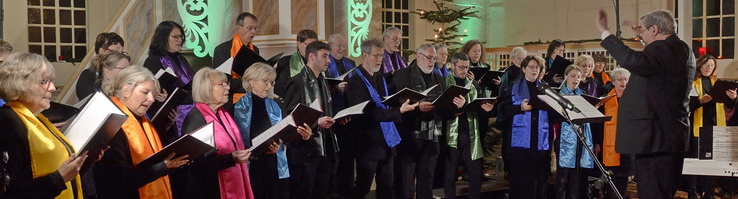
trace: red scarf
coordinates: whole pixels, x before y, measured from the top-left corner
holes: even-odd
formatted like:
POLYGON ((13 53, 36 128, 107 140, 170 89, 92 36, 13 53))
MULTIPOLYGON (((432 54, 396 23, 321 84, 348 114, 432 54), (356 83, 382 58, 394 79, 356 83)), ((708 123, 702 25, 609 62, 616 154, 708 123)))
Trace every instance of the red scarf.
MULTIPOLYGON (((214 122, 214 137, 215 147, 218 148, 217 155, 222 155, 231 153, 238 150, 245 150, 239 129, 230 115, 223 108, 219 108, 215 114, 206 103, 196 103, 195 105, 202 115, 207 123, 214 122)), ((253 199, 253 195, 249 177, 247 163, 241 163, 229 168, 219 171, 218 176, 221 198, 230 198, 253 199)))

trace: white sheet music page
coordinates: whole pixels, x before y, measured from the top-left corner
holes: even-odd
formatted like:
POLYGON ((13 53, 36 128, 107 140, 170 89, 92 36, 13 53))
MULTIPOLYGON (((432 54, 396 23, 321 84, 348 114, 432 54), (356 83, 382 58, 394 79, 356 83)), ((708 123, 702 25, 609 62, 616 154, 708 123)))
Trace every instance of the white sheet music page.
POLYGON ((248 149, 253 151, 254 150, 265 142, 269 140, 281 131, 286 127, 290 125, 295 126, 293 118, 289 116, 283 119, 279 122, 263 132, 251 140, 252 146, 248 149))
POLYGON ((216 70, 220 71, 224 73, 229 74, 231 73, 234 60, 233 57, 228 58, 226 61, 216 68, 216 70))
POLYGON ((214 129, 213 122, 210 122, 196 131, 191 133, 190 134, 190 135, 199 140, 215 148, 214 143, 214 129))
POLYGON ((726 126, 713 126, 713 160, 717 161, 721 161, 738 162, 738 127, 726 126))
POLYGON ((366 106, 369 102, 369 100, 366 101, 353 106, 347 108, 342 110, 335 114, 334 119, 338 119, 352 115, 356 115, 363 114, 363 111, 366 106))

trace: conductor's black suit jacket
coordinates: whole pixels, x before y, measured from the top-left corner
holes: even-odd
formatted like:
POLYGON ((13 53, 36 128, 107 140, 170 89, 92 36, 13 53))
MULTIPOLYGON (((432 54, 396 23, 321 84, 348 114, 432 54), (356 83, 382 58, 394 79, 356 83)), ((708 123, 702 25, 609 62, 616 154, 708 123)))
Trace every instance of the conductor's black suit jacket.
POLYGON ((672 35, 665 39, 652 42, 642 51, 636 51, 631 49, 614 36, 610 35, 600 43, 616 60, 620 66, 628 70, 632 73, 626 88, 619 102, 617 125, 616 146, 616 152, 626 154, 645 154, 661 152, 685 152, 688 145, 688 136, 691 129, 688 118, 688 99, 695 73, 695 58, 690 48, 676 36, 672 35))

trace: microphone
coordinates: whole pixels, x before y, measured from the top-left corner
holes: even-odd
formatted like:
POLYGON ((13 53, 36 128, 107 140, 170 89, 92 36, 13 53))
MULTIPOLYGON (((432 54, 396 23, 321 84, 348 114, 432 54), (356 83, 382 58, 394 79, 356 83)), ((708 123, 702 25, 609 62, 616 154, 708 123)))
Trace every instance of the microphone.
POLYGON ((581 113, 581 111, 569 100, 560 95, 559 93, 554 91, 545 81, 541 80, 541 84, 538 87, 539 90, 559 103, 559 105, 568 110, 572 111, 576 113, 581 113))

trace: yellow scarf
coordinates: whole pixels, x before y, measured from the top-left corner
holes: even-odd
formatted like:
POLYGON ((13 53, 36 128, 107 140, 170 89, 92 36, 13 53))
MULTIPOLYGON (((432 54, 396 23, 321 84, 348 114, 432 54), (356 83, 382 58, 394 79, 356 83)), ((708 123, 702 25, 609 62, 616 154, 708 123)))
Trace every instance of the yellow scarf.
MULTIPOLYGON (((124 131, 128 140, 131 157, 133 165, 137 164, 157 151, 161 150, 163 148, 157 132, 154 129, 150 122, 145 117, 141 117, 141 124, 124 104, 116 97, 112 97, 111 100, 129 117, 121 127, 124 131)), ((150 198, 167 198, 171 199, 173 197, 168 176, 164 176, 139 188, 139 195, 141 199, 150 198)))
MULTIPOLYGON (((694 111, 693 112, 693 122, 692 120, 693 128, 693 134, 695 137, 699 137, 699 128, 703 126, 703 108, 701 107, 694 111)), ((726 118, 725 111, 723 103, 715 103, 716 108, 716 112, 717 126, 726 126, 726 118)), ((696 78, 693 82, 693 86, 694 86, 699 96, 704 96, 702 82, 701 78, 696 78)), ((710 81, 713 86, 717 79, 711 76, 710 81)))
MULTIPOLYGON (((42 177, 50 174, 56 172, 61 164, 68 159, 75 149, 71 146, 64 136, 46 117, 41 114, 36 117, 30 110, 20 103, 16 101, 10 101, 7 104, 19 117, 24 124, 28 131, 28 135, 29 149, 31 157, 31 166, 34 179, 42 177)), ((80 178, 78 174, 73 181, 65 183, 66 188, 55 198, 83 198, 80 178), (77 191, 76 197, 74 195, 72 185, 77 191)))

